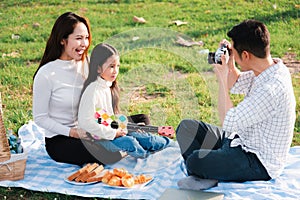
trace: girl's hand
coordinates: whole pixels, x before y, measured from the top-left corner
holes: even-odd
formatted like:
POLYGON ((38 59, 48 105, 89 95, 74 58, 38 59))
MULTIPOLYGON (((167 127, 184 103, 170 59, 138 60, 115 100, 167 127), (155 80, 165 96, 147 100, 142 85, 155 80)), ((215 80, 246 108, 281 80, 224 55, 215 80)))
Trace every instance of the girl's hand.
POLYGON ((122 129, 117 129, 116 135, 115 138, 122 137, 126 135, 127 133, 122 129))

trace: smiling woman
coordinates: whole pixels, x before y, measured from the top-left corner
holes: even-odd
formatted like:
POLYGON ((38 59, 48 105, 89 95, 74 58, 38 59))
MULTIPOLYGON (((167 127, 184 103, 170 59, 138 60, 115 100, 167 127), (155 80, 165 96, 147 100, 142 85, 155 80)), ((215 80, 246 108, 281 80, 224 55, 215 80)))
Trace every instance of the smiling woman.
POLYGON ((77 115, 79 102, 81 91, 85 78, 84 74, 86 66, 85 58, 86 59, 91 40, 91 35, 88 20, 71 12, 67 12, 60 16, 55 22, 39 67, 34 75, 33 90, 33 118, 36 124, 45 129, 45 135, 46 149, 51 158, 58 162, 62 162, 81 165, 90 162, 96 162, 102 164, 112 163, 122 159, 119 152, 112 153, 107 151, 99 145, 94 145, 87 139, 86 132, 77 127, 77 115))
POLYGON ((53 61, 59 58, 62 60, 71 60, 73 59, 77 61, 81 60, 82 62, 86 58, 91 41, 91 34, 89 22, 88 20, 75 14, 71 12, 66 12, 59 17, 56 21, 51 32, 51 34, 47 42, 45 51, 39 66, 37 70, 34 75, 35 76, 41 67, 51 61, 53 61), (80 54, 77 56, 75 55, 80 54))
POLYGON ((72 34, 70 34, 66 40, 64 37, 60 44, 64 47, 64 51, 60 57, 61 60, 70 60, 74 59, 76 60, 80 60, 82 59, 86 49, 88 48, 90 43, 89 38, 89 32, 86 25, 84 23, 81 22, 77 23, 72 34))

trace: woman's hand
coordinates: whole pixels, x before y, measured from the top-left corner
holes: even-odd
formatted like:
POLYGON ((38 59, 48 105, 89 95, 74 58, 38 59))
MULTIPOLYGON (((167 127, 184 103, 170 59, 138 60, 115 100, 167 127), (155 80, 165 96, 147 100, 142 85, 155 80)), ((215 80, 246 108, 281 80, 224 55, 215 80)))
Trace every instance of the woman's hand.
POLYGON ((85 131, 83 129, 77 128, 71 128, 69 134, 70 137, 81 139, 85 139, 88 140, 89 138, 85 131))

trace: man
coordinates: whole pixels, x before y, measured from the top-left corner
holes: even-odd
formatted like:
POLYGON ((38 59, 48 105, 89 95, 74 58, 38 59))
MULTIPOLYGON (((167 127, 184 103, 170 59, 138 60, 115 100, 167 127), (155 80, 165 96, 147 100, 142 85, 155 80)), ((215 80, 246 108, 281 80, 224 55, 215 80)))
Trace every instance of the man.
POLYGON ((186 166, 189 176, 179 181, 178 186, 184 189, 207 189, 216 185, 218 181, 234 181, 238 182, 260 180, 269 180, 276 177, 282 172, 292 140, 295 120, 295 99, 289 71, 280 59, 272 59, 270 52, 270 36, 266 26, 261 22, 254 20, 246 20, 231 29, 227 34, 231 42, 224 40, 220 44, 226 44, 230 54, 229 59, 222 55, 222 64, 214 64, 214 70, 219 84, 218 101, 218 110, 222 128, 194 120, 183 120, 176 129, 177 138, 186 166), (246 96, 235 108, 230 100, 229 91, 233 93, 241 93, 246 96), (235 62, 240 66, 241 71, 236 67, 235 62))

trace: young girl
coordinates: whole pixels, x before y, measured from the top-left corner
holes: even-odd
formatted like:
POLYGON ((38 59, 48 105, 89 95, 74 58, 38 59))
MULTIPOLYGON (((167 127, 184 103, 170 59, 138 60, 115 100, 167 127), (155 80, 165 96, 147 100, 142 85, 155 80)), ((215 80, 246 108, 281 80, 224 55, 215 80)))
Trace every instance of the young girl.
MULTIPOLYGON (((79 126, 92 135, 98 138, 95 142, 114 152, 117 151, 123 151, 134 157, 140 158, 144 158, 148 156, 150 152, 152 152, 163 149, 172 141, 166 137, 154 135, 149 133, 133 132, 127 133, 124 129, 120 128, 115 129, 110 126, 106 126, 98 123, 95 119, 95 111, 105 109, 108 115, 113 115, 120 114, 119 103, 119 88, 116 79, 119 72, 120 60, 118 51, 115 48, 108 44, 98 44, 93 50, 91 55, 89 69, 89 75, 84 84, 78 115, 79 126)), ((128 117, 128 121, 137 122, 134 118, 144 117, 144 115, 137 115, 132 117, 128 117)))

